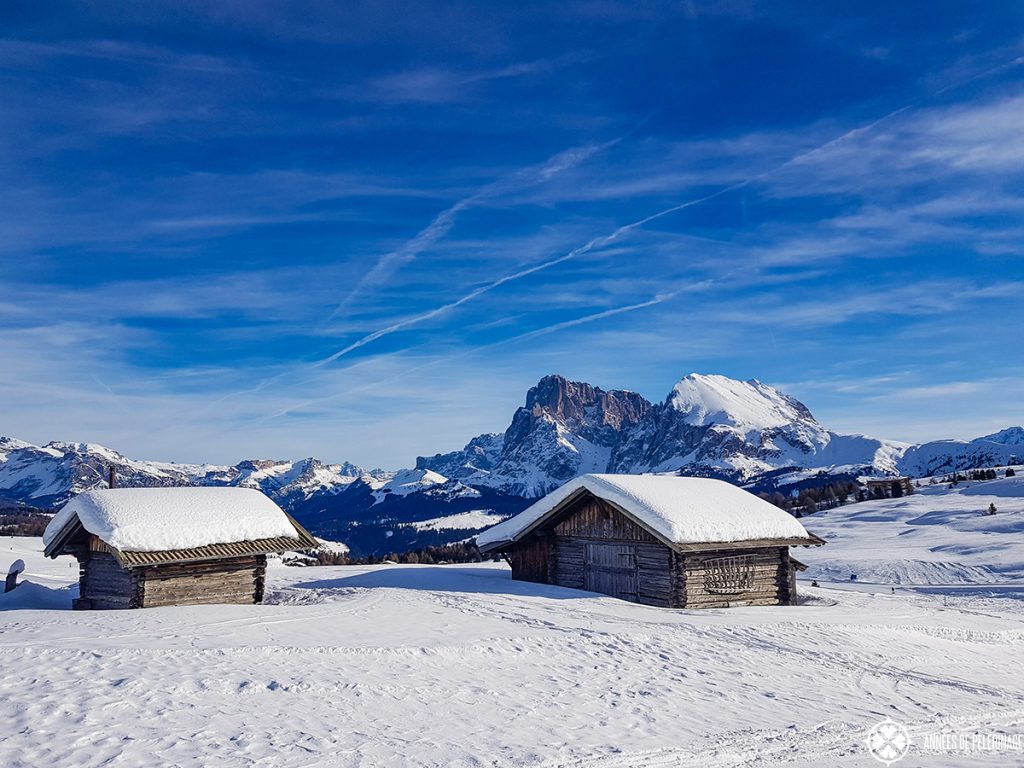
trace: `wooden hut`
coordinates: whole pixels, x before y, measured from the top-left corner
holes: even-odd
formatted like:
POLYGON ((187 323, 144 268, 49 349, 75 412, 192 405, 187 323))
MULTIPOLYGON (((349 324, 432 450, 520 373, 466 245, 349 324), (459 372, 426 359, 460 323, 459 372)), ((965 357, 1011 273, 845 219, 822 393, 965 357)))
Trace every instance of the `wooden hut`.
POLYGON ((88 491, 70 500, 52 520, 44 533, 45 556, 55 557, 69 553, 78 559, 80 571, 80 596, 73 605, 77 609, 118 609, 214 603, 254 604, 263 600, 267 554, 319 546, 306 530, 257 489, 210 487, 176 487, 172 488, 120 488, 88 491))
POLYGON ((520 514, 481 533, 476 542, 484 553, 503 553, 510 564, 513 578, 603 593, 633 602, 673 608, 704 608, 743 605, 788 605, 796 603, 795 571, 803 567, 789 556, 789 547, 825 544, 788 513, 737 487, 718 480, 658 475, 584 475, 567 483, 520 514))

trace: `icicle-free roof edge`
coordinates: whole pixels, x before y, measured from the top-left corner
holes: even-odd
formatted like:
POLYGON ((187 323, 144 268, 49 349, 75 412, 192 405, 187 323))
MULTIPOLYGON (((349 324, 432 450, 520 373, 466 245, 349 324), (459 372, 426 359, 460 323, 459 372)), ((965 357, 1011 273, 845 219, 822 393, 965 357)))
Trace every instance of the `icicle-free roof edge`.
POLYGON ((221 487, 170 487, 166 488, 118 488, 87 491, 68 502, 49 523, 43 537, 48 552, 75 519, 81 527, 115 549, 125 552, 154 552, 191 549, 220 544, 283 538, 304 540, 303 531, 280 507, 260 491, 247 488, 221 487))
POLYGON ((576 494, 586 491, 613 504, 667 543, 680 546, 735 543, 766 540, 802 544, 819 544, 821 540, 809 533, 796 518, 749 492, 725 482, 711 479, 660 475, 625 475, 591 474, 575 478, 536 502, 521 513, 479 534, 476 542, 482 549, 489 550, 517 540, 534 528, 576 494))

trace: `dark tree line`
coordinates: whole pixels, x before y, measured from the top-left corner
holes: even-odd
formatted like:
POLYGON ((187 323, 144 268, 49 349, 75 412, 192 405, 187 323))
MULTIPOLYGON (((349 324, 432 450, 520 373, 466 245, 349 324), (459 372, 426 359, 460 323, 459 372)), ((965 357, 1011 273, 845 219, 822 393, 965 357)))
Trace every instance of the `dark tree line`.
POLYGON ((914 487, 899 480, 894 480, 886 485, 875 485, 869 488, 859 488, 857 492, 857 501, 863 501, 869 499, 897 498, 914 494, 914 487))
POLYGON ((778 507, 785 510, 798 517, 816 512, 823 509, 832 509, 850 502, 852 498, 856 498, 857 494, 863 490, 856 482, 848 481, 836 481, 819 487, 802 489, 796 497, 785 495, 777 491, 770 493, 759 493, 760 497, 778 507))
POLYGON ((972 470, 969 475, 971 480, 976 481, 984 481, 997 479, 997 472, 993 469, 982 470, 972 470))
POLYGON ((758 495, 765 500, 797 517, 842 506, 849 503, 862 502, 871 499, 895 498, 913 494, 914 488, 905 481, 894 480, 889 484, 876 484, 871 488, 854 481, 835 481, 821 486, 803 489, 795 496, 785 495, 780 492, 763 492, 758 495))
MULTIPOLYGON (((941 479, 941 483, 947 483, 954 486, 961 482, 973 481, 978 482, 998 479, 998 475, 996 469, 973 469, 966 473, 960 472, 955 472, 946 476, 941 479)), ((1012 467, 1009 467, 1005 470, 1004 477, 1013 477, 1017 474, 1012 467)))
POLYGON ((42 535, 51 518, 45 515, 36 513, 14 512, 0 512, 0 535, 7 536, 15 536, 38 537, 42 535))
POLYGON ((390 553, 380 556, 354 557, 347 553, 317 552, 313 554, 319 565, 351 565, 378 564, 387 562, 405 564, 442 564, 480 562, 484 559, 474 542, 459 542, 451 544, 426 547, 402 553, 390 553))

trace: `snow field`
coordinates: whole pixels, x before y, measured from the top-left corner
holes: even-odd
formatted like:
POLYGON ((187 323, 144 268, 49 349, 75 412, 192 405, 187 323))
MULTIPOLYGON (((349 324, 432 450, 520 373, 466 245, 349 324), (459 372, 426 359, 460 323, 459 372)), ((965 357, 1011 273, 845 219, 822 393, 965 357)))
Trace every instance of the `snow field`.
POLYGON ((506 515, 494 513, 486 509, 468 511, 431 519, 410 523, 412 527, 418 530, 479 530, 493 525, 502 521, 506 515))
POLYGON ((810 566, 804 577, 821 581, 847 581, 856 573, 858 582, 899 585, 1024 584, 1024 476, 996 480, 963 483, 952 489, 944 485, 929 485, 926 478, 914 495, 900 498, 865 501, 810 515, 800 519, 808 530, 826 540, 826 547, 793 550, 795 556, 810 566), (998 509, 994 516, 985 513, 991 503, 998 509))
MULTIPOLYGON (((851 592, 803 587, 811 599, 805 606, 689 612, 649 608, 572 590, 511 581, 503 564, 471 566, 381 566, 271 570, 270 605, 185 607, 123 612, 83 612, 20 608, 0 598, 0 765, 12 767, 170 764, 182 766, 576 766, 873 765, 860 742, 869 727, 888 715, 922 734, 949 728, 1024 731, 1024 671, 1015 661, 1024 649, 1024 602, 993 597, 851 592)), ((70 601, 74 571, 61 561, 43 561, 39 539, 0 539, 0 557, 23 557, 38 591, 70 601)), ((930 755, 928 765, 1006 765, 1007 756, 930 755)))

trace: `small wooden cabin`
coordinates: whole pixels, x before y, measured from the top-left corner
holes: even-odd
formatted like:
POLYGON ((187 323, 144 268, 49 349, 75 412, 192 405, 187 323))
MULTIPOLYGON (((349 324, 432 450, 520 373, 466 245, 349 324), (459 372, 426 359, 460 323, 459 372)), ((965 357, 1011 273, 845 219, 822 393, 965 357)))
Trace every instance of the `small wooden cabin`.
POLYGON ((203 487, 176 487, 172 488, 119 488, 88 491, 72 499, 51 521, 44 534, 45 555, 52 557, 71 553, 79 562, 80 597, 73 603, 75 609, 120 609, 218 603, 250 604, 263 602, 267 554, 318 547, 317 540, 260 491, 246 488, 203 487))
POLYGON ((513 578, 602 593, 634 602, 672 608, 716 608, 740 605, 791 605, 796 603, 795 571, 806 567, 790 557, 790 547, 825 544, 788 513, 733 485, 713 479, 652 475, 584 475, 567 483, 520 514, 481 533, 476 542, 483 553, 503 553, 510 564, 513 578))

